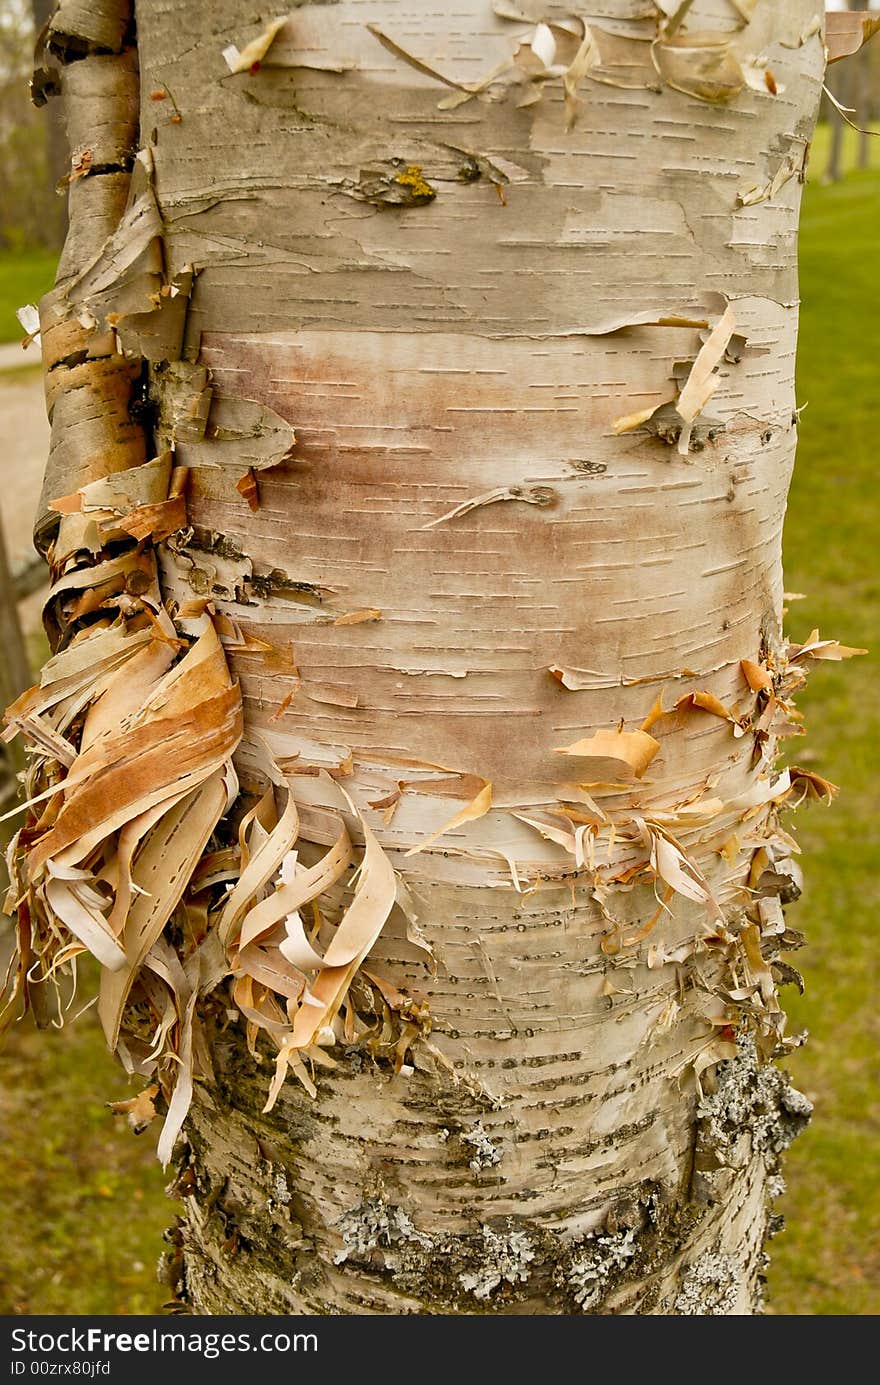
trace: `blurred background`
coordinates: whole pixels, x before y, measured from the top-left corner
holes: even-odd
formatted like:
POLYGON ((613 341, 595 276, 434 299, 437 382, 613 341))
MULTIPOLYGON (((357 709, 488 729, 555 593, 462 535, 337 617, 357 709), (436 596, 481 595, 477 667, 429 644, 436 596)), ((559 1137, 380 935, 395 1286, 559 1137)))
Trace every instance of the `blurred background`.
MULTIPOLYGON (((807 888, 792 920, 809 939, 796 961, 806 978, 806 995, 785 989, 791 1032, 809 1030, 810 1042, 790 1059, 792 1078, 816 1105, 813 1123, 787 1158, 786 1228, 772 1243, 766 1308, 775 1315, 876 1315, 880 1310, 880 1098, 878 1094, 877 919, 880 907, 880 792, 875 753, 880 737, 876 659, 880 646, 877 407, 880 366, 880 288, 877 275, 880 196, 880 39, 831 70, 828 85, 866 134, 849 128, 826 101, 810 160, 801 236, 802 318, 798 373, 801 437, 785 539, 787 588, 803 598, 791 602, 786 629, 799 642, 817 625, 823 636, 874 650, 873 658, 818 665, 801 700, 809 738, 794 745, 794 758, 842 786, 837 803, 800 809, 793 824, 803 848, 807 888)), ((155 1274, 163 1230, 173 1218, 149 1132, 137 1139, 108 1111, 107 1103, 131 1095, 127 1079, 107 1053, 92 1011, 60 1030, 37 1034, 28 1019, 13 1027, 0 1053, 0 1312, 10 1314, 126 1314, 158 1312, 166 1296, 155 1274)), ((47 652, 39 619, 45 571, 31 547, 30 532, 48 446, 38 349, 23 350, 16 310, 49 290, 65 226, 65 146, 57 102, 35 111, 27 87, 34 34, 52 7, 52 0, 0 0, 0 516, 0 694, 3 706, 34 679, 47 652)), ((0 800, 6 808, 14 798, 17 761, 8 756, 0 765, 0 800)), ((74 1012, 93 992, 94 977, 85 969, 74 1012)), ((0 960, 9 955, 10 931, 1 921, 0 960)))

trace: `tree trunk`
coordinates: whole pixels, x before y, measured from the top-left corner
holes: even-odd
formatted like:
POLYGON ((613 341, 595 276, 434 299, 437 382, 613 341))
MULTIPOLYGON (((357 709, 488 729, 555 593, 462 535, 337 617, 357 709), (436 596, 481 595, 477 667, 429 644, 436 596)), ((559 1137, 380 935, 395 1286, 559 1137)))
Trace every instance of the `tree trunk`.
MULTIPOLYGON (((68 146, 60 110, 57 103, 51 102, 47 107, 45 128, 47 169, 51 191, 53 195, 70 172, 68 160, 68 146)), ((54 0, 31 0, 35 36, 39 35, 49 20, 55 7, 54 0)), ((56 236, 52 237, 51 248, 56 249, 62 245, 68 230, 66 203, 62 203, 60 211, 53 218, 57 223, 56 236)))
POLYGON ((857 54, 855 59, 856 107, 857 114, 856 119, 859 127, 857 150, 857 167, 861 170, 869 169, 872 135, 869 127, 873 117, 872 73, 870 63, 870 50, 863 50, 857 54))
MULTIPOLYGON (((831 135, 827 168, 824 175, 824 182, 829 183, 839 181, 842 175, 842 160, 847 127, 840 113, 834 107, 830 107, 831 135)), ((839 103, 849 109, 851 105, 853 74, 851 68, 845 68, 835 83, 834 95, 839 103)))
MULTIPOLYGON (((857 167, 868 168, 870 157, 869 150, 870 136, 865 128, 870 119, 870 73, 868 53, 860 50, 850 63, 838 70, 831 84, 838 103, 849 112, 854 112, 853 122, 859 127, 857 150, 857 167)), ((842 175, 843 152, 846 141, 846 124, 840 113, 829 105, 829 115, 832 125, 828 164, 824 178, 825 183, 839 181, 842 175)), ((846 9, 850 11, 865 11, 871 7, 863 0, 848 0, 846 9)))
MULTIPOLYGON (((295 907, 258 929, 262 883, 245 911, 226 901, 218 930, 235 983, 199 980, 195 920, 217 915, 204 871, 149 954, 121 935, 130 970, 108 970, 100 1006, 112 1044, 119 1035, 118 977, 153 968, 135 997, 156 1024, 161 985, 173 990, 175 1063, 159 1070, 180 1109, 183 1067, 201 1077, 176 1158, 186 1208, 165 1271, 196 1312, 748 1314, 758 1310, 769 1200, 780 1192, 779 1156, 810 1110, 772 1061, 788 1048, 776 986, 796 975, 779 954, 797 941, 780 908, 799 892, 779 808, 823 781, 772 768, 811 649, 782 637, 781 530, 795 446, 796 237, 802 178, 825 66, 812 0, 750 6, 701 0, 688 7, 594 0, 585 23, 551 0, 410 7, 397 0, 299 4, 270 43, 232 1, 137 0, 141 153, 130 185, 122 154, 133 142, 126 23, 98 39, 69 0, 69 107, 88 137, 91 164, 71 191, 71 230, 58 289, 43 306, 45 351, 57 384, 47 502, 169 450, 188 473, 188 527, 127 529, 157 539, 164 599, 184 640, 210 603, 243 699, 244 732, 235 762, 246 796, 277 782, 239 832, 211 838, 211 871, 241 844, 241 875, 297 807, 279 899, 347 832, 355 851, 303 904, 313 960, 295 907), (265 980, 286 961, 307 976, 312 996, 265 980), (101 407, 85 416, 72 374, 88 366, 101 407), (84 364, 62 332, 86 331, 92 357, 84 364), (287 1077, 269 1111, 270 1058, 287 1077), (708 29, 725 42, 698 49, 681 40, 708 29), (127 354, 94 343, 109 323, 127 354), (149 280, 153 312, 132 309, 149 280)), ((59 573, 86 545, 86 500, 44 512, 38 528, 59 573)), ((121 1051, 136 1072, 150 1070, 131 1003, 121 1051)), ((71 611, 57 585, 49 617, 62 644, 88 604, 71 611)), ((120 5, 104 0, 87 22, 111 25, 120 5)), ((31 878, 52 853, 38 842, 31 878)))

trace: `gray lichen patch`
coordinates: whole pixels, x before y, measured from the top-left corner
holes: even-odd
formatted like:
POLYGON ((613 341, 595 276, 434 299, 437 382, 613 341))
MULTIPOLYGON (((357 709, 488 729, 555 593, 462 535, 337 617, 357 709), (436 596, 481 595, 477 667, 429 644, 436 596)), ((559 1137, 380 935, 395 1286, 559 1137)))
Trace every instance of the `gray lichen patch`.
POLYGON ((529 1265, 535 1258, 535 1250, 530 1237, 523 1231, 513 1228, 495 1231, 490 1226, 482 1226, 483 1244, 482 1260, 473 1268, 461 1273, 458 1278, 463 1288, 478 1299, 486 1299, 503 1284, 515 1284, 528 1281, 530 1272, 529 1265))
POLYGON ((735 1315, 741 1284, 741 1269, 733 1258, 714 1250, 703 1254, 683 1271, 680 1290, 674 1304, 674 1315, 735 1315))
POLYGON ((276 1202, 283 1206, 287 1206, 292 1200, 292 1194, 289 1188, 286 1171, 282 1168, 277 1169, 273 1169, 272 1178, 273 1195, 276 1202))
POLYGON ((469 1167, 476 1174, 501 1162, 503 1155, 501 1150, 493 1144, 480 1119, 470 1131, 462 1132, 460 1138, 463 1143, 472 1147, 473 1154, 469 1161, 469 1167))
POLYGON ((638 1312, 652 1312, 659 1292, 658 1283, 680 1256, 682 1247, 695 1240, 706 1212, 689 1199, 682 1200, 678 1192, 654 1183, 644 1183, 616 1202, 607 1215, 604 1228, 568 1245, 553 1269, 553 1283, 568 1303, 575 1302, 582 1312, 602 1315, 609 1302, 627 1301, 631 1307, 638 1302, 638 1312))
POLYGON ((336 1224, 344 1243, 344 1248, 334 1256, 334 1263, 341 1264, 349 1260, 369 1260, 375 1250, 386 1251, 401 1243, 411 1243, 425 1250, 431 1250, 433 1242, 431 1237, 417 1230, 407 1212, 402 1208, 389 1203, 382 1196, 372 1196, 345 1212, 336 1224))
POLYGON ((630 1227, 608 1235, 597 1235, 586 1238, 578 1251, 572 1258, 566 1277, 568 1287, 583 1312, 590 1312, 602 1302, 610 1286, 617 1280, 636 1254, 636 1228, 630 1227))
POLYGON ((737 1056, 718 1066, 714 1091, 703 1097, 698 1107, 697 1170, 704 1172, 721 1167, 736 1168, 743 1167, 753 1153, 761 1152, 772 1161, 778 1158, 808 1123, 812 1110, 810 1101, 793 1087, 787 1075, 773 1064, 759 1064, 754 1038, 742 1034, 737 1041, 737 1056))
POLYGON ((513 1304, 537 1300, 561 1304, 562 1298, 551 1277, 561 1249, 558 1238, 525 1218, 497 1218, 465 1233, 439 1232, 428 1235, 416 1229, 407 1211, 391 1202, 379 1184, 366 1188, 363 1201, 334 1224, 334 1230, 342 1235, 345 1247, 333 1257, 335 1265, 345 1265, 346 1273, 387 1290, 390 1285, 395 1291, 450 1312, 476 1312, 478 1303, 487 1305, 487 1311, 508 1312, 513 1304))

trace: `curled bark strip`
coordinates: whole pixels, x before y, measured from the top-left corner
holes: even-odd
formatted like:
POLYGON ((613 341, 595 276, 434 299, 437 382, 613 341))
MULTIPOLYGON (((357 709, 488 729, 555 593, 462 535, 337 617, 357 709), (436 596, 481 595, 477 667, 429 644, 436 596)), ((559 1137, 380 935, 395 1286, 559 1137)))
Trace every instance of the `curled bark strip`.
POLYGON ((76 54, 106 51, 117 54, 122 50, 132 16, 130 0, 60 0, 47 26, 48 42, 66 53, 76 54))
POLYGON ((515 486, 517 487, 498 488, 464 502, 422 527, 427 530, 456 519, 461 518, 480 508, 500 502, 515 501, 541 507, 550 507, 558 497, 550 487, 537 486, 529 487, 515 486))
POLYGON ((880 31, 880 17, 851 11, 828 11, 825 16, 825 41, 829 66, 856 53, 876 34, 880 31))
MULTIPOLYGON (((193 272, 166 273, 162 221, 153 191, 151 157, 137 145, 137 64, 134 49, 124 47, 130 8, 119 0, 85 6, 62 0, 44 40, 73 62, 61 80, 72 116, 71 228, 56 287, 41 304, 42 345, 52 441, 36 538, 49 556, 52 580, 44 617, 54 651, 40 680, 7 710, 5 740, 20 734, 32 751, 26 782, 26 822, 10 846, 7 909, 17 917, 20 950, 5 1009, 12 1016, 20 999, 35 1005, 81 951, 90 951, 102 965, 98 1011, 107 1038, 130 1071, 157 1078, 148 1090, 168 1101, 158 1156, 167 1164, 190 1105, 195 1076, 205 1076, 197 1002, 228 976, 247 1021, 264 1029, 280 1052, 270 1103, 290 1068, 314 1091, 300 1057, 335 1020, 356 972, 394 905, 398 884, 386 856, 349 799, 366 843, 358 888, 322 956, 306 937, 297 911, 340 883, 353 851, 344 825, 326 857, 308 869, 297 865, 298 814, 295 799, 269 758, 263 764, 271 785, 260 805, 243 819, 237 843, 218 845, 239 786, 232 759, 243 732, 242 693, 227 664, 225 647, 262 653, 272 646, 230 635, 231 623, 202 606, 173 624, 159 587, 155 547, 187 527, 187 460, 221 466, 226 452, 239 473, 277 464, 293 444, 293 430, 275 412, 251 400, 212 395, 206 369, 180 359, 193 272), (157 365, 168 446, 153 458, 134 404, 148 362, 157 365), (275 793, 288 800, 276 815, 275 793)), ((352 623, 381 616, 372 609, 341 618, 352 623)), ((259 42, 267 48, 279 23, 259 42)))

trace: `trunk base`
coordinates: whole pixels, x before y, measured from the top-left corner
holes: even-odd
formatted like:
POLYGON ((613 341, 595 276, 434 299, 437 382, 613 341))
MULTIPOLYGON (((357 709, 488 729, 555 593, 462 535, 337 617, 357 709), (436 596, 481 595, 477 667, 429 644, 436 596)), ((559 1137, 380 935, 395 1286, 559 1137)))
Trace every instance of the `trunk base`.
POLYGON ((691 1180, 683 1190, 643 1182, 618 1200, 600 1228, 587 1236, 568 1237, 532 1216, 508 1216, 476 1221, 463 1230, 442 1229, 436 1216, 379 1169, 364 1142, 362 1200, 353 1206, 331 1208, 316 1198, 313 1180, 317 1110, 304 1094, 290 1090, 271 1117, 260 1114, 261 1073, 222 1082, 222 1105, 199 1103, 193 1110, 188 1144, 173 1191, 186 1195, 186 1213, 169 1237, 176 1248, 165 1257, 165 1277, 189 1311, 212 1314, 448 1314, 749 1315, 761 1311, 765 1235, 781 1222, 767 1212, 768 1200, 782 1192, 779 1157, 808 1119, 809 1105, 775 1066, 758 1064, 753 1043, 745 1038, 737 1058, 719 1066, 714 1091, 699 1102, 691 1180))

